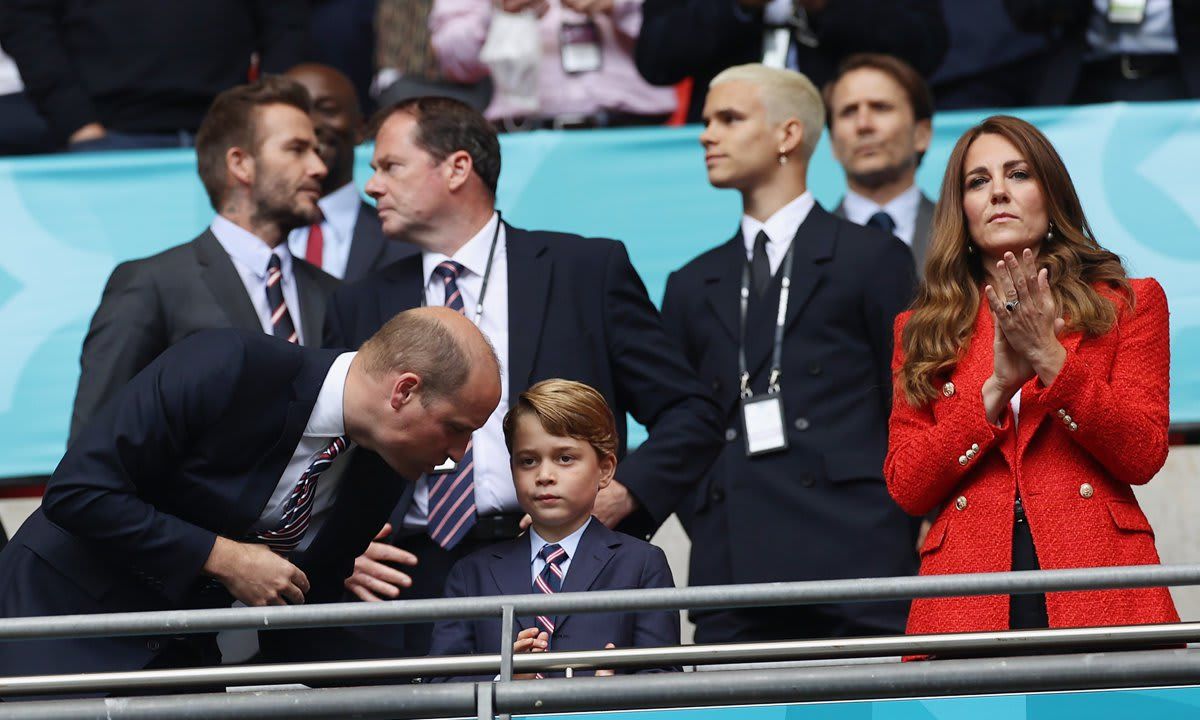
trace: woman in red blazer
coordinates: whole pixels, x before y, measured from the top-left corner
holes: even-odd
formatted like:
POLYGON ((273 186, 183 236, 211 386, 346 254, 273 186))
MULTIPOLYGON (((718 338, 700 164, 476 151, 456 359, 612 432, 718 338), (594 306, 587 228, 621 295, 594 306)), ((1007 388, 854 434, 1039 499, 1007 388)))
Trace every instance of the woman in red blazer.
MULTIPOLYGON (((1036 127, 1016 118, 995 115, 969 131, 958 141, 948 164, 937 209, 924 282, 912 310, 897 317, 893 368, 896 378, 885 474, 891 495, 908 513, 924 514, 941 507, 921 550, 922 575, 1159 563, 1152 530, 1137 503, 1131 486, 1147 483, 1162 466, 1167 454, 1169 345, 1166 297, 1156 280, 1129 280, 1119 258, 1096 243, 1062 159, 1036 127)), ((914 600, 907 632, 922 633, 1173 622, 1179 620, 1166 588, 914 600)))

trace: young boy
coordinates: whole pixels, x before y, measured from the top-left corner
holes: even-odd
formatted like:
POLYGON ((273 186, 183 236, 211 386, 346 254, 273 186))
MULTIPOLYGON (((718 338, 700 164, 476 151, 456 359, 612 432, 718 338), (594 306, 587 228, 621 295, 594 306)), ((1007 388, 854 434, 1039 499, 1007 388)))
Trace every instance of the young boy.
MULTIPOLYGON (((504 418, 503 428, 519 503, 533 521, 528 533, 514 540, 499 543, 463 558, 450 570, 445 589, 446 597, 481 596, 671 587, 675 586, 662 549, 609 529, 590 515, 598 492, 614 478, 617 441, 614 417, 599 392, 581 383, 556 379, 539 382, 523 393, 504 418)), ((514 652, 585 650, 678 645, 680 641, 679 614, 675 611, 640 611, 621 613, 518 617, 514 652)), ((500 621, 496 619, 441 621, 434 627, 431 656, 500 653, 500 621)))

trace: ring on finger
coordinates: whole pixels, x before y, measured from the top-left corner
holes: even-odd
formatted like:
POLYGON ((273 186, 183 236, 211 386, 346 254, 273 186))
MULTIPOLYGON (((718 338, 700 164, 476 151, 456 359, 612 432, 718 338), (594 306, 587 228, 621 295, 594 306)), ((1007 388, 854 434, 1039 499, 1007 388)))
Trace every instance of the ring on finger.
POLYGON ((1007 312, 1011 313, 1019 306, 1020 302, 1019 300, 1013 300, 1006 302, 1004 306, 1007 312))

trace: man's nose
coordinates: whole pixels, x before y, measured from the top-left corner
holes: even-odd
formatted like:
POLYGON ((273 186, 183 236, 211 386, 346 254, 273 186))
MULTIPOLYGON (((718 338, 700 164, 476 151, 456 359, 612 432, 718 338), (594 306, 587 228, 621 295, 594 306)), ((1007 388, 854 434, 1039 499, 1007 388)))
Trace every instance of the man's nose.
POLYGON ((371 197, 377 200, 381 197, 383 193, 377 182, 377 173, 373 173, 365 185, 365 192, 371 197))

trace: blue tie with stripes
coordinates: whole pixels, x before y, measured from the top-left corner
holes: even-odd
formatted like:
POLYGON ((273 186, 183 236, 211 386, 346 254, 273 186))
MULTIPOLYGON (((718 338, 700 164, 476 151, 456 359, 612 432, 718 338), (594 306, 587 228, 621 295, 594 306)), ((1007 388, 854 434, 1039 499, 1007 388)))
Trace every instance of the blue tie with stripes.
MULTIPOLYGON (((477 516, 473 475, 473 439, 468 444, 463 456, 453 472, 427 476, 429 492, 427 527, 427 534, 443 548, 450 549, 456 546, 476 522, 477 516)), ((445 306, 465 315, 465 305, 456 281, 464 269, 461 264, 447 259, 434 268, 434 275, 443 280, 445 292, 445 306)))

